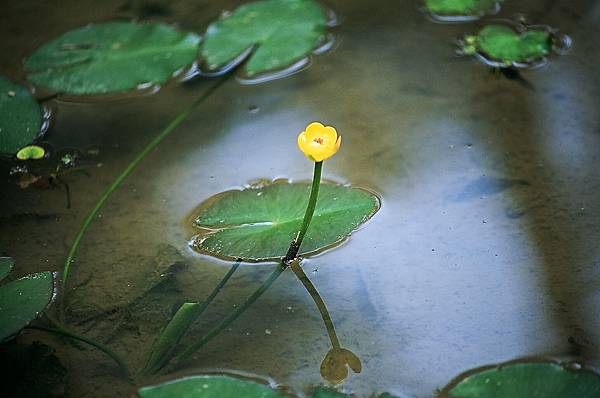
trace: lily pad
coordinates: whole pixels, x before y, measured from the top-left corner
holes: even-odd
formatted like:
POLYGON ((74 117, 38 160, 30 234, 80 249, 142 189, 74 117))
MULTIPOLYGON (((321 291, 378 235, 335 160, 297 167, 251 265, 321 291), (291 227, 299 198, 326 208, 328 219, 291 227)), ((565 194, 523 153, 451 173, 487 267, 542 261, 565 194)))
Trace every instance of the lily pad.
POLYGON ((8 283, 0 287, 0 342, 12 336, 18 332, 39 315, 51 301, 53 297, 53 274, 50 272, 42 272, 29 275, 17 280, 8 283))
POLYGON ((427 11, 441 17, 474 17, 474 19, 484 16, 486 14, 498 11, 499 5, 502 0, 425 0, 425 7, 427 11))
POLYGON ((281 398, 287 396, 272 388, 268 385, 254 381, 226 375, 199 375, 195 376, 186 377, 152 386, 144 387, 138 390, 138 395, 142 398, 212 398, 281 398))
POLYGON ((44 148, 36 145, 30 145, 25 147, 18 151, 16 155, 17 159, 22 160, 38 160, 44 158, 46 152, 44 148))
POLYGON ((530 64, 536 61, 544 59, 552 50, 553 44, 553 34, 547 29, 530 29, 520 33, 516 32, 514 28, 506 25, 495 24, 485 26, 477 36, 466 36, 465 41, 466 45, 463 51, 468 54, 478 53, 482 55, 491 62, 509 66, 517 66, 525 64, 530 64))
POLYGON ((26 61, 25 66, 30 82, 57 92, 80 95, 85 94, 102 94, 128 91, 138 88, 145 88, 166 82, 187 66, 191 65, 197 57, 200 39, 197 34, 179 31, 169 25, 158 23, 109 22, 102 24, 91 24, 68 32, 36 49, 26 61))
POLYGON ((15 83, 4 77, 0 76, 0 154, 9 155, 15 154, 18 150, 34 141, 41 133, 44 118, 42 109, 31 93, 27 88, 15 83))
POLYGON ((328 21, 323 8, 314 0, 264 0, 243 5, 228 15, 211 24, 207 30, 201 49, 201 55, 210 71, 222 69, 228 65, 241 61, 247 50, 254 49, 243 69, 246 75, 251 76, 285 68, 306 57, 318 47, 324 36, 328 21))
POLYGON ((440 393, 440 398, 531 398, 535 397, 546 398, 595 398, 600 396, 600 375, 576 366, 568 367, 553 361, 522 361, 484 367, 467 372, 459 376, 440 393))
MULTIPOLYGON (((285 255, 290 244, 298 231, 303 219, 311 189, 310 183, 293 183, 280 181, 261 186, 226 192, 210 199, 201 206, 199 214, 195 218, 195 225, 205 230, 195 241, 195 248, 201 252, 225 259, 238 259, 253 262, 278 260, 285 255)), ((380 208, 380 201, 374 194, 366 190, 330 183, 322 183, 315 212, 311 223, 299 252, 300 256, 310 254, 344 241, 357 228, 371 217, 380 208)))

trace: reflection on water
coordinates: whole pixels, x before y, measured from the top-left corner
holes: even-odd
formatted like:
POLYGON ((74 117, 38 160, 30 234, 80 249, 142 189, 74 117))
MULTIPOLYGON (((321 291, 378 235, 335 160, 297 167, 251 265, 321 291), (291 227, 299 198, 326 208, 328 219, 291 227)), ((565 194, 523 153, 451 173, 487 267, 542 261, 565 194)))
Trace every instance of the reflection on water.
MULTIPOLYGON (((501 17, 523 12, 531 21, 559 28, 573 38, 575 45, 567 57, 556 57, 543 69, 522 73, 536 90, 528 90, 511 80, 494 78, 478 62, 453 57, 451 39, 476 30, 472 25, 439 25, 426 21, 411 2, 383 1, 374 6, 353 0, 331 0, 343 23, 335 30, 341 42, 333 52, 317 57, 308 69, 290 77, 258 85, 241 85, 231 79, 144 162, 107 204, 83 241, 73 273, 73 298, 89 304, 83 311, 73 301, 71 317, 79 330, 110 345, 136 369, 143 364, 144 355, 176 304, 206 296, 227 272, 229 263, 199 255, 186 246, 192 232, 183 221, 201 199, 259 177, 309 179, 306 159, 296 150, 295 137, 311 119, 335 125, 344 137, 344 149, 324 166, 327 177, 376 190, 385 202, 380 214, 341 247, 303 262, 316 288, 326 299, 340 341, 361 359, 362 372, 346 379, 341 386, 362 396, 389 390, 401 396, 426 398, 462 370, 526 355, 578 353, 594 366, 600 356, 599 284, 600 232, 599 120, 597 114, 600 85, 597 72, 598 5, 594 2, 504 1, 501 17)), ((164 88, 153 96, 87 104, 54 101, 56 118, 45 139, 56 149, 98 147, 94 161, 104 166, 89 168, 90 177, 77 173, 68 175, 73 207, 65 209, 65 191, 21 189, 1 163, 0 251, 17 259, 16 276, 47 269, 59 270, 77 227, 102 191, 148 141, 212 82, 201 78, 164 88)), ((194 357, 186 371, 202 368, 229 368, 268 376, 299 391, 322 382, 319 366, 332 346, 311 298, 292 272, 286 272, 249 310, 194 357)), ((63 0, 59 8, 54 2, 19 1, 6 3, 0 16, 0 69, 9 76, 20 77, 21 59, 46 40, 87 22, 114 19, 120 1, 63 0)), ((77 348, 32 331, 19 337, 19 345, 39 341, 56 349, 56 356, 66 368, 70 396, 126 396, 131 392, 110 360, 95 351, 77 348)), ((240 267, 183 344, 195 342, 254 291, 272 267, 240 267)), ((233 8, 239 1, 208 2, 178 1, 164 20, 200 32, 225 8, 233 8)))
POLYGON ((323 378, 333 384, 339 384, 347 378, 348 374, 348 367, 356 373, 360 373, 362 369, 362 365, 360 360, 354 353, 347 349, 341 347, 335 328, 325 304, 318 292, 302 268, 300 263, 296 261, 291 263, 291 268, 313 299, 320 313, 326 328, 332 347, 327 353, 320 367, 320 371, 323 378))

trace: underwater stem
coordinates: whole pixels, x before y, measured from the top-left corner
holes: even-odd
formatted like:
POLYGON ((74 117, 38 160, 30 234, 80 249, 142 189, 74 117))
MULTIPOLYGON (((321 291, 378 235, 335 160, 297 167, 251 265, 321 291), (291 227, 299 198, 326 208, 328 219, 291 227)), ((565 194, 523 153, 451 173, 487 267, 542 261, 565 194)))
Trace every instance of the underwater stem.
POLYGON ((71 266, 73 262, 80 243, 89 226, 95 218, 100 210, 111 195, 131 173, 142 160, 150 153, 185 120, 194 109, 201 104, 234 74, 229 73, 220 79, 200 96, 182 112, 144 148, 117 178, 112 183, 103 193, 93 208, 86 217, 77 233, 69 251, 67 258, 64 265, 62 277, 62 288, 63 296, 61 300, 61 314, 64 309, 64 297, 66 290, 67 280, 71 266))
POLYGON ((219 334, 233 322, 251 306, 275 281, 283 272, 286 268, 283 264, 279 264, 277 267, 256 291, 250 296, 246 300, 238 309, 227 317, 217 326, 213 329, 199 341, 189 347, 180 355, 179 360, 180 362, 187 359, 195 352, 219 334))
POLYGON ((320 313, 326 327, 333 348, 341 348, 335 329, 334 325, 324 302, 316 288, 305 273, 299 262, 292 262, 291 268, 297 277, 299 279, 311 296, 317 307, 320 313))
POLYGON ((304 217, 302 225, 296 237, 290 246, 286 255, 283 260, 286 265, 291 261, 295 259, 298 253, 313 216, 316 206, 319 191, 321 176, 323 161, 315 162, 315 164, 311 192, 308 205, 304 217))
POLYGON ((70 338, 79 341, 83 342, 92 346, 98 349, 103 352, 117 363, 122 372, 126 378, 130 381, 129 371, 127 366, 125 362, 114 352, 106 346, 100 343, 86 337, 67 330, 67 329, 62 326, 56 329, 43 326, 35 325, 29 325, 25 328, 30 329, 43 331, 70 338))

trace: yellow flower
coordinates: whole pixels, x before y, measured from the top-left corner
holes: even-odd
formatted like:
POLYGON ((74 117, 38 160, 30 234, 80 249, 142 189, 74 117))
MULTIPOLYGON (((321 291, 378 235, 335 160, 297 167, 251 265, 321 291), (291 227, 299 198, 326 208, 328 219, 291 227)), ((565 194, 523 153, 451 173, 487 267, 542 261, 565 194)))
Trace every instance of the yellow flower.
POLYGON ((320 162, 334 155, 339 150, 341 143, 341 136, 338 136, 336 129, 330 126, 324 126, 322 123, 314 122, 308 125, 305 130, 298 137, 298 145, 301 151, 310 159, 316 162, 320 162))

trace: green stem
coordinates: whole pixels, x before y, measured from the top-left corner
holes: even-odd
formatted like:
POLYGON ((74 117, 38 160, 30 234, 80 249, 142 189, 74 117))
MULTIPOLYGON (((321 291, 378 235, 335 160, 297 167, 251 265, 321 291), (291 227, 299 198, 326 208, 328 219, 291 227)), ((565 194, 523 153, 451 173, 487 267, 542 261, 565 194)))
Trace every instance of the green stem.
POLYGON ((89 226, 95 218, 105 203, 111 195, 131 173, 142 160, 150 153, 184 121, 195 108, 201 104, 215 92, 233 74, 229 73, 223 77, 207 90, 183 111, 143 149, 127 167, 112 183, 103 193, 93 208, 84 220, 77 233, 69 251, 64 265, 62 277, 62 285, 63 297, 61 301, 61 313, 64 309, 64 296, 66 292, 67 280, 70 270, 80 243, 89 226))
POLYGON ((313 284, 303 270, 299 262, 292 262, 291 268, 297 277, 299 279, 311 296, 317 307, 320 313, 326 327, 333 348, 341 348, 333 322, 330 316, 324 301, 313 284))
POLYGON ((122 372, 128 380, 130 380, 128 367, 122 359, 114 352, 106 346, 100 343, 86 337, 67 330, 64 326, 60 326, 56 329, 43 326, 35 325, 29 325, 25 328, 43 331, 70 338, 79 341, 83 342, 92 346, 98 349, 103 352, 117 363, 122 372))
POLYGON ((228 272, 205 300, 186 315, 184 321, 176 324, 177 315, 174 316, 169 323, 157 338, 148 356, 146 364, 140 373, 146 375, 156 373, 168 363, 174 350, 185 334, 191 326, 200 316, 221 290, 239 267, 241 260, 237 260, 232 266, 228 272))
POLYGON ((319 191, 321 176, 323 161, 315 162, 314 172, 310 197, 303 221, 302 225, 296 237, 291 244, 283 261, 286 265, 296 258, 313 216, 316 206, 319 191))
POLYGON ((246 301, 234 312, 227 317, 217 326, 213 329, 199 341, 187 348, 179 357, 179 362, 186 360, 199 349, 219 334, 233 322, 251 306, 275 281, 283 272, 286 267, 280 264, 254 293, 246 299, 246 301))

